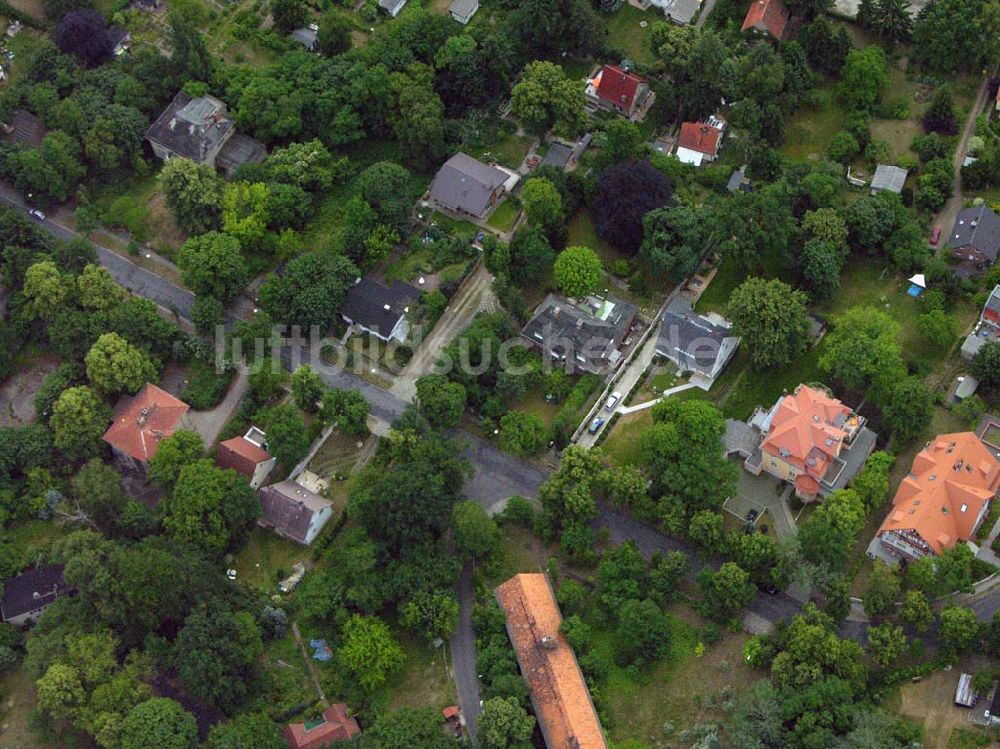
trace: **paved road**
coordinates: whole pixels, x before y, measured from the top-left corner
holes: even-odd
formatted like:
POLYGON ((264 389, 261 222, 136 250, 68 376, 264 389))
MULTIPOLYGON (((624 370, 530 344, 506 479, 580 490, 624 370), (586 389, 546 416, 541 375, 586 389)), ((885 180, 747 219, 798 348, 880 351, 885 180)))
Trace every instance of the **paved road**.
POLYGON ((460 707, 466 722, 466 728, 474 745, 477 737, 477 723, 480 710, 480 695, 476 662, 475 637, 472 621, 472 611, 475 598, 472 576, 472 562, 467 562, 463 567, 458 583, 458 599, 460 603, 460 621, 450 641, 453 666, 460 707))

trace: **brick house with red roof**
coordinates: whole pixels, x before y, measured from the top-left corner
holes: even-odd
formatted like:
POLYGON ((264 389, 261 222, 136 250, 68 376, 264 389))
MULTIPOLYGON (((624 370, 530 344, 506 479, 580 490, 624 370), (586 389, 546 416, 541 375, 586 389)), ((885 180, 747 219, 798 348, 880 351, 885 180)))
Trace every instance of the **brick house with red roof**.
POLYGON ((588 103, 591 109, 601 109, 615 112, 637 123, 642 120, 655 100, 655 95, 650 89, 648 82, 630 71, 614 65, 605 65, 588 81, 586 90, 588 103))
POLYGON ((342 702, 332 705, 325 710, 320 718, 302 723, 287 724, 284 735, 290 749, 325 749, 335 742, 347 741, 360 733, 360 728, 355 718, 348 714, 348 706, 342 702))
POLYGON ((700 122, 686 122, 682 123, 678 139, 676 156, 681 161, 698 167, 703 163, 713 161, 717 158, 722 142, 725 127, 725 123, 719 118, 713 117, 706 121, 700 122))
POLYGON ((880 527, 868 555, 885 558, 914 560, 927 556, 936 556, 962 542, 971 540, 985 517, 1000 485, 1000 462, 975 432, 963 432, 937 436, 917 455, 908 474, 901 482, 893 499, 892 508, 880 527), (881 550, 874 547, 881 542, 881 550))
POLYGON ((276 463, 276 459, 267 451, 265 442, 266 436, 264 432, 254 426, 243 436, 238 436, 219 443, 216 455, 216 464, 221 468, 232 469, 247 478, 252 488, 256 489, 260 487, 276 463))
POLYGON ((186 413, 190 410, 187 404, 151 383, 147 383, 136 396, 124 396, 116 403, 112 424, 103 436, 103 440, 110 445, 115 461, 122 472, 145 477, 149 462, 156 453, 159 443, 179 429, 191 429, 186 413))
POLYGON ((754 0, 748 10, 740 31, 752 31, 767 35, 780 42, 786 38, 790 31, 791 13, 780 0, 754 0))
POLYGON ((756 474, 764 471, 794 486, 796 495, 804 501, 813 501, 844 487, 860 470, 875 445, 875 435, 865 425, 865 419, 823 389, 802 384, 793 393, 782 396, 767 414, 760 410, 751 418, 751 425, 757 427, 762 435, 758 450, 747 459, 746 468, 756 474))

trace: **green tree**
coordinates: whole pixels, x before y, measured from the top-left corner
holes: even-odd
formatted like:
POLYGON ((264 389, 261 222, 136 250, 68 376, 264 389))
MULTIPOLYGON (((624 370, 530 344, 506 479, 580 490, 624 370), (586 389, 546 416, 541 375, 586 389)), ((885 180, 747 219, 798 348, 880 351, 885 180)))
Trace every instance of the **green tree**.
POLYGON ((555 259, 555 252, 541 227, 523 227, 515 233, 510 244, 506 266, 509 277, 512 282, 522 287, 539 284, 544 280, 555 259))
POLYGON ((980 638, 978 619, 972 610, 959 606, 948 606, 941 611, 939 633, 941 646, 943 651, 953 657, 959 656, 969 651, 980 638))
POLYGON ((224 183, 221 204, 221 220, 223 231, 237 240, 240 246, 252 251, 261 248, 270 220, 268 190, 264 184, 236 181, 224 183))
POLYGON ((133 394, 148 382, 155 381, 157 377, 157 367, 147 355, 116 333, 105 333, 98 338, 85 357, 86 373, 93 386, 103 393, 114 394, 125 392, 133 394))
POLYGON ((934 411, 934 395, 919 377, 909 377, 893 384, 883 411, 886 425, 892 429, 895 437, 904 443, 921 435, 931 421, 934 411))
POLYGON ((44 320, 51 320, 63 305, 70 293, 69 284, 52 261, 45 260, 32 264, 25 272, 22 291, 25 301, 23 309, 27 319, 40 318, 44 320))
POLYGON ((296 405, 300 410, 311 413, 316 412, 326 389, 322 379, 318 373, 307 364, 302 364, 291 374, 291 390, 296 405))
POLYGON ((894 384, 903 379, 906 372, 897 338, 900 330, 899 324, 886 313, 871 306, 857 306, 849 309, 835 320, 834 331, 828 335, 824 351, 820 358, 820 367, 851 390, 869 390, 875 402, 884 403, 894 384))
POLYGON ((887 668, 895 662, 903 655, 907 640, 902 628, 889 622, 885 622, 879 625, 870 627, 867 632, 868 647, 874 661, 883 667, 887 668))
POLYGON ((131 710, 122 723, 120 737, 122 749, 147 749, 154 746, 160 749, 196 749, 198 744, 197 725, 193 716, 174 700, 167 698, 154 698, 141 703, 131 710))
POLYGON ((103 310, 116 306, 124 297, 123 290, 111 276, 107 269, 93 264, 87 264, 76 280, 77 292, 80 303, 83 307, 89 310, 103 310))
POLYGON ((412 177, 409 171, 398 164, 388 161, 382 161, 374 164, 363 171, 354 183, 359 195, 375 212, 379 222, 392 227, 403 237, 408 233, 413 199, 412 177))
POLYGON ((443 155, 446 149, 445 141, 444 106, 433 85, 433 70, 428 66, 418 63, 409 65, 405 73, 399 72, 390 74, 390 85, 395 95, 396 111, 390 114, 390 120, 407 162, 419 167, 425 167, 443 155))
POLYGON ((345 390, 331 389, 326 391, 323 396, 320 412, 320 419, 327 425, 337 424, 338 428, 345 434, 358 435, 363 435, 368 433, 367 422, 371 408, 370 404, 357 389, 345 390))
POLYGON ((264 425, 267 436, 269 450, 282 465, 294 467, 307 453, 309 446, 309 438, 303 417, 298 409, 289 404, 278 404, 267 409, 258 416, 264 425))
POLYGON ((673 281, 679 282, 691 274, 697 266, 704 248, 708 226, 699 211, 685 204, 654 209, 642 216, 643 236, 640 252, 651 260, 658 271, 664 273, 673 281))
POLYGON ((424 635, 430 642, 437 638, 446 639, 451 636, 459 620, 460 608, 455 596, 449 591, 432 591, 420 590, 411 596, 401 608, 401 623, 415 632, 424 635))
POLYGON ((111 409, 105 405, 89 387, 79 386, 65 389, 53 405, 49 423, 53 433, 54 446, 71 459, 84 459, 95 456, 102 447, 101 438, 108 426, 112 416, 111 409))
POLYGON ((505 451, 520 456, 528 456, 537 454, 546 446, 550 433, 545 423, 534 413, 513 410, 508 412, 501 418, 499 426, 500 430, 499 445, 505 451))
POLYGON ((584 247, 568 247, 557 255, 554 265, 554 275, 556 284, 562 292, 571 297, 583 297, 597 290, 601 282, 602 274, 602 268, 599 256, 591 249, 584 247))
POLYGON ((191 308, 191 322, 199 333, 204 336, 211 336, 225 322, 225 312, 222 302, 212 296, 197 296, 191 308))
POLYGON ((585 102, 584 88, 576 81, 569 80, 561 67, 552 62, 536 61, 528 64, 521 79, 512 89, 511 112, 530 130, 542 136, 551 129, 567 135, 574 135, 580 124, 585 102))
POLYGON ((63 131, 54 130, 45 135, 39 148, 27 148, 11 151, 6 158, 6 173, 12 177, 16 189, 23 194, 36 196, 42 199, 61 203, 69 199, 86 173, 86 168, 81 161, 81 151, 78 141, 63 131))
POLYGON ((894 611, 901 589, 901 585, 895 567, 886 564, 880 560, 876 560, 868 582, 868 587, 864 599, 864 611, 870 618, 878 618, 889 614, 894 611))
POLYGON ((274 319, 292 325, 299 325, 306 329, 314 325, 325 331, 336 318, 345 294, 358 276, 358 270, 346 256, 312 251, 298 256, 289 262, 283 275, 270 275, 260 289, 259 297, 262 308, 274 319))
POLYGON ((201 437, 196 433, 190 430, 180 429, 159 442, 156 452, 149 462, 148 476, 165 491, 170 492, 173 488, 183 468, 204 458, 205 450, 201 437))
POLYGON ((611 164, 637 160, 643 156, 643 136, 638 126, 633 122, 620 118, 616 118, 607 123, 604 132, 604 142, 598 157, 598 163, 603 167, 611 164))
POLYGON ((913 60, 926 68, 946 75, 958 70, 974 70, 997 58, 995 39, 997 18, 989 3, 983 3, 972 0, 935 0, 922 8, 913 27, 913 60), (985 45, 978 40, 990 40, 985 45))
POLYGON ((785 366, 804 350, 811 325, 805 307, 806 299, 805 295, 776 279, 767 280, 754 277, 747 280, 732 292, 728 305, 729 315, 733 322, 733 334, 743 338, 743 343, 751 352, 751 359, 755 366, 761 368, 785 366))
POLYGON ((919 633, 925 632, 934 619, 934 613, 925 594, 918 590, 908 590, 904 595, 900 614, 903 621, 910 625, 919 633))
POLYGON ((495 520, 476 502, 465 500, 453 506, 454 540, 457 548, 464 557, 476 558, 480 561, 487 560, 500 549, 501 533, 495 520))
POLYGON ((661 608, 649 598, 640 601, 633 599, 626 601, 617 613, 618 623, 616 631, 616 658, 623 664, 633 664, 641 666, 659 659, 666 652, 669 642, 669 621, 661 608))
POLYGON ((971 364, 972 374, 986 387, 994 389, 1000 386, 1000 342, 992 341, 986 341, 977 351, 974 355, 971 364))
POLYGON ((838 570, 842 568, 859 532, 865 523, 865 507, 854 490, 839 490, 830 494, 798 528, 798 537, 803 556, 809 561, 826 567, 832 570, 838 570))
POLYGON ((404 660, 404 653, 393 637, 386 624, 376 617, 354 615, 343 627, 341 645, 337 652, 338 663, 352 674, 357 681, 366 691, 371 692, 379 688, 392 675, 402 667, 404 660))
POLYGON ((723 551, 726 543, 726 537, 722 514, 709 510, 701 510, 692 516, 689 524, 688 533, 689 537, 708 552, 717 553, 723 551))
POLYGON ((888 473, 895 460, 894 456, 884 451, 876 451, 869 456, 863 468, 853 480, 850 487, 856 492, 864 504, 868 513, 881 508, 884 504, 888 496, 890 486, 888 473))
POLYGON ((457 749, 458 742, 455 736, 442 730, 440 711, 430 708, 403 707, 380 715, 369 729, 362 734, 362 749, 411 749, 418 746, 422 749, 457 749))
POLYGON ((100 529, 106 533, 113 529, 128 500, 121 487, 121 475, 113 468, 94 458, 85 464, 71 481, 72 494, 84 515, 100 529))
POLYGON ((939 349, 948 349, 955 338, 955 330, 954 319, 941 309, 935 309, 921 315, 917 319, 917 328, 921 337, 939 349))
POLYGON ((319 29, 317 35, 317 47, 319 52, 328 57, 333 57, 349 50, 352 46, 352 26, 347 17, 336 12, 329 11, 320 18, 318 25, 319 29))
POLYGON ((241 539, 261 511, 256 495, 244 478, 232 471, 217 468, 206 458, 184 466, 180 471, 170 498, 165 507, 163 525, 169 536, 181 542, 189 543, 210 557, 219 557, 230 546, 241 539))
POLYGON ((466 390, 460 383, 450 381, 445 375, 431 374, 419 377, 416 381, 417 402, 420 412, 433 427, 443 429, 452 428, 458 424, 466 408, 466 390))
POLYGON ((236 716, 231 722, 215 724, 209 733, 206 744, 207 749, 284 749, 288 743, 283 736, 280 726, 264 713, 244 713, 236 716))
POLYGON ((885 54, 881 47, 875 45, 859 49, 853 49, 848 53, 843 67, 841 71, 840 96, 850 108, 863 111, 872 111, 881 99, 883 91, 889 82, 885 54))
POLYGON ((238 296, 247 285, 247 267, 241 252, 239 241, 232 235, 212 231, 189 239, 184 244, 178 256, 178 264, 181 270, 184 283, 197 295, 204 295, 214 297, 224 303, 228 303, 238 296))
POLYGON ((525 182, 520 196, 526 217, 531 224, 542 228, 550 239, 562 231, 564 216, 561 195, 552 182, 542 177, 532 177, 525 182))
POLYGON ((287 34, 305 25, 308 19, 308 11, 302 0, 272 0, 271 9, 275 27, 283 33, 287 34))
POLYGON ((535 718, 527 713, 516 697, 495 697, 484 701, 478 720, 480 742, 485 749, 514 749, 525 745, 531 738, 535 724, 535 718))
POLYGON ((190 160, 182 158, 175 158, 167 161, 162 168, 158 177, 158 184, 179 228, 192 235, 205 233, 217 227, 220 218, 222 199, 222 185, 214 169, 207 165, 199 165, 190 160))
POLYGON ((757 590, 750 580, 749 574, 733 562, 726 562, 716 572, 706 566, 698 575, 698 582, 702 595, 702 610, 705 616, 722 621, 728 621, 753 600, 757 590))
POLYGON ((846 259, 846 245, 841 247, 831 242, 820 239, 810 239, 804 245, 802 251, 803 275, 810 283, 814 296, 819 299, 825 299, 831 297, 840 286, 840 275, 843 264, 846 259))

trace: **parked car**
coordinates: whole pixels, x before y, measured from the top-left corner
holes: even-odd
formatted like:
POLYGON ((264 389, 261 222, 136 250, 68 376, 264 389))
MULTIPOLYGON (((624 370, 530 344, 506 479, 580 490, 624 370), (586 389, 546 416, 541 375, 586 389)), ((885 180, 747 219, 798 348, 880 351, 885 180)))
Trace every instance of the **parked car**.
POLYGON ((615 391, 608 398, 605 404, 606 410, 611 411, 613 410, 620 400, 622 396, 621 392, 615 391))
POLYGON ((28 214, 39 221, 44 221, 46 218, 45 214, 41 211, 37 209, 31 209, 28 214))
POLYGON ((932 231, 929 239, 929 243, 936 246, 938 244, 942 231, 941 227, 934 227, 932 231))
POLYGON ((598 416, 593 419, 588 429, 589 433, 593 434, 597 433, 605 422, 605 418, 598 416))

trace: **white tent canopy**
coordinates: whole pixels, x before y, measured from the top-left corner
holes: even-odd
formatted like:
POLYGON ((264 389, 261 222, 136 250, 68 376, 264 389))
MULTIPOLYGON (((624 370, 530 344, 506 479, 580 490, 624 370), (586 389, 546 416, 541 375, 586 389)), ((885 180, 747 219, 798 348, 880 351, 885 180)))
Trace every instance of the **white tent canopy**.
POLYGON ((926 283, 925 274, 919 273, 912 276, 908 281, 913 284, 922 288, 926 288, 926 283))

